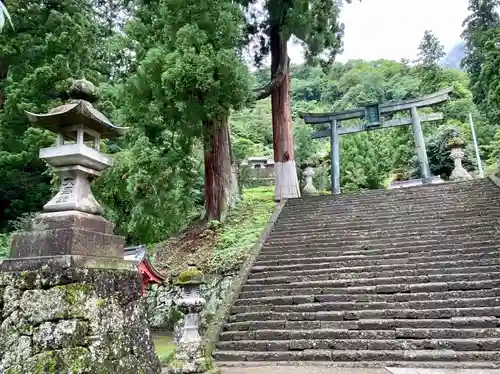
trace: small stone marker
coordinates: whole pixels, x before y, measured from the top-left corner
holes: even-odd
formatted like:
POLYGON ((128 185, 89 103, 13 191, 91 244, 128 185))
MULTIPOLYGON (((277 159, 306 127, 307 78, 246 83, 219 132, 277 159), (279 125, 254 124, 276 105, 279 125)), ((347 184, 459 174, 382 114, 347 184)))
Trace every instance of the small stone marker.
POLYGON ((61 181, 60 191, 44 207, 44 212, 31 221, 26 231, 14 234, 9 260, 0 261, 0 294, 3 298, 0 309, 0 373, 133 373, 156 374, 160 372, 160 365, 155 353, 150 334, 140 310, 141 283, 139 274, 134 264, 123 260, 124 238, 113 234, 113 225, 101 216, 101 209, 90 189, 89 178, 98 176, 102 170, 112 165, 112 159, 99 151, 99 139, 117 137, 124 134, 124 129, 113 126, 106 117, 92 106, 95 88, 89 81, 77 80, 70 90, 71 101, 45 114, 26 113, 33 124, 57 133, 57 146, 40 150, 40 157, 56 169, 61 181))

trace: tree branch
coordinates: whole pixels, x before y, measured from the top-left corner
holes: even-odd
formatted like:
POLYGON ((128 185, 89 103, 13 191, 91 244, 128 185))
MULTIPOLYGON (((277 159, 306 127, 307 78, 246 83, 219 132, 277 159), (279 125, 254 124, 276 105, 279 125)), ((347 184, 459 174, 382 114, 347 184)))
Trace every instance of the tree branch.
POLYGON ((256 101, 261 100, 270 96, 275 88, 281 85, 281 84, 288 73, 289 69, 290 60, 287 54, 283 53, 281 56, 280 63, 276 72, 270 82, 263 86, 259 88, 253 90, 254 94, 254 100, 256 101))

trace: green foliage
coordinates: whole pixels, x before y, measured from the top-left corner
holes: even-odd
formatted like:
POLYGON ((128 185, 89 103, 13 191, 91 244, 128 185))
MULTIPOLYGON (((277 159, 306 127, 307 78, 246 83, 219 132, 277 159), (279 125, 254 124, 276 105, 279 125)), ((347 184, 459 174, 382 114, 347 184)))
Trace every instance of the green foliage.
POLYGON ((11 235, 9 234, 1 234, 0 232, 0 260, 8 257, 10 251, 11 241, 11 235))
POLYGON ((233 210, 225 223, 220 230, 220 235, 216 244, 208 261, 207 270, 213 273, 224 273, 236 269, 247 259, 259 238, 275 206, 274 200, 273 189, 269 187, 258 187, 245 190, 245 199, 239 203, 233 210))

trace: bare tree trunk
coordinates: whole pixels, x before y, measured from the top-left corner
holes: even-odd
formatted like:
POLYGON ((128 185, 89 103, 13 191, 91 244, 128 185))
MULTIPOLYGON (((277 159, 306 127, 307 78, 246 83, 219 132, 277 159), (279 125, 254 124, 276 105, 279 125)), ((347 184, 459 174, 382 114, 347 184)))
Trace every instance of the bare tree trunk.
POLYGON ((203 121, 204 141, 204 148, 205 182, 204 186, 205 218, 208 220, 216 220, 223 222, 227 216, 231 203, 233 187, 232 186, 232 175, 228 118, 226 117, 220 121, 203 121))
MULTIPOLYGON (((280 84, 273 89, 271 97, 272 107, 273 136, 275 168, 275 200, 279 201, 285 198, 295 198, 300 197, 300 193, 294 158, 294 147, 292 127, 290 96, 290 76, 287 68, 287 72, 280 84)), ((287 47, 287 40, 283 38, 278 29, 271 29, 271 67, 272 79, 280 70, 280 61, 285 58, 288 62, 287 47)))

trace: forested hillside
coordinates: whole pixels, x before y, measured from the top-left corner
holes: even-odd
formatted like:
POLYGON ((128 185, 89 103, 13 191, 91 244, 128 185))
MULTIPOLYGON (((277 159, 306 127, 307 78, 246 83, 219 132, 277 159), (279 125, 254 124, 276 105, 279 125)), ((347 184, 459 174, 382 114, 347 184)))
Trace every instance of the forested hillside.
MULTIPOLYGON (((214 139, 223 140, 225 128, 229 132, 235 164, 252 155, 273 155, 272 109, 270 97, 256 101, 251 88, 266 85, 270 70, 262 68, 250 74, 239 53, 247 41, 242 33, 243 11, 233 3, 221 0, 209 6, 203 1, 194 1, 188 12, 174 12, 184 1, 136 1, 133 8, 127 1, 65 0, 58 4, 21 0, 8 6, 16 29, 3 29, 0 40, 0 233, 12 232, 30 213, 39 211, 52 194, 57 181, 38 156, 39 147, 52 145, 53 135, 28 126, 24 111, 44 112, 66 100, 65 93, 72 79, 84 77, 99 86, 100 99, 95 105, 117 124, 131 127, 124 139, 103 143, 102 149, 114 155, 117 164, 94 183, 95 195, 104 206, 106 217, 116 224, 116 230, 131 243, 155 243, 177 233, 202 216, 207 204, 207 167, 206 148, 214 139), (217 132, 208 139, 207 128, 217 132), (197 6, 207 14, 202 18, 197 6)), ((418 61, 354 61, 317 64, 290 65, 291 100, 295 157, 300 174, 300 165, 309 160, 316 164, 315 185, 322 190, 329 190, 329 142, 311 139, 312 127, 304 124, 297 113, 343 110, 371 103, 415 98, 448 87, 453 87, 452 101, 431 110, 444 112, 444 121, 423 124, 432 174, 448 178, 453 166, 445 148, 446 142, 459 131, 468 142, 466 166, 472 172, 475 167, 468 117, 473 113, 483 160, 494 166, 500 142, 495 136, 500 103, 497 86, 500 62, 493 50, 495 40, 500 40, 497 14, 493 10, 486 16, 473 8, 475 1, 471 1, 473 15, 465 32, 466 48, 464 71, 443 68, 441 62, 445 54, 440 42, 430 31, 423 35, 418 61), (472 68, 478 55, 484 68, 480 73, 472 68), (489 17, 494 19, 483 28, 479 20, 489 17)), ((411 128, 401 127, 346 136, 341 139, 341 185, 344 190, 383 188, 389 180, 419 177, 411 128)), ((227 164, 218 165, 224 173, 231 167, 227 151, 227 164)), ((332 25, 340 39, 339 25, 332 25)), ((217 198, 229 200, 223 193, 217 198)))

